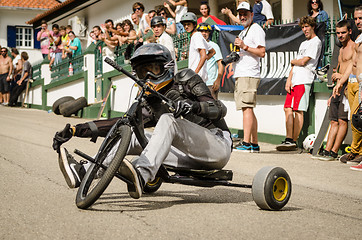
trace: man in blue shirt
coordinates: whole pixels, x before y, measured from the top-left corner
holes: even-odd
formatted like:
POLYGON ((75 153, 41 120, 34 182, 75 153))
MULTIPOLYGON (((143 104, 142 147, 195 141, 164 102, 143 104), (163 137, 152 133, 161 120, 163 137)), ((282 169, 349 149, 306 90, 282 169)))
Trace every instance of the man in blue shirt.
POLYGON ((197 30, 201 32, 202 35, 210 46, 214 49, 216 53, 212 57, 207 60, 207 65, 208 79, 206 82, 206 84, 210 90, 211 93, 214 98, 214 99, 218 99, 218 94, 220 86, 220 82, 223 74, 224 68, 223 64, 221 63, 222 59, 222 55, 219 46, 215 43, 211 41, 210 42, 211 26, 207 23, 201 23, 197 26, 197 30))

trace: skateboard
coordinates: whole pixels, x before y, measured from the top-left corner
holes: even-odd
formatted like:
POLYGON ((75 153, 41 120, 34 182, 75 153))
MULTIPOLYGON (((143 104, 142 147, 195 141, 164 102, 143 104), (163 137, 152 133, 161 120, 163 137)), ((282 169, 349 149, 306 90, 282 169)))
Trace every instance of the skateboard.
POLYGON ((97 119, 100 119, 102 117, 106 117, 107 114, 102 112, 104 111, 104 110, 107 102, 110 95, 110 94, 112 87, 115 91, 116 87, 116 86, 112 84, 112 81, 107 92, 106 96, 101 102, 102 104, 97 116, 97 119))
POLYGON ((24 108, 22 107, 27 107, 27 104, 25 104, 26 99, 28 94, 30 82, 31 84, 33 81, 34 80, 30 79, 27 81, 25 93, 22 103, 21 107, 24 108))
POLYGON ((312 155, 314 156, 318 154, 322 146, 324 140, 328 131, 330 125, 329 112, 329 107, 328 107, 325 114, 323 119, 322 124, 319 131, 314 143, 313 148, 312 155))

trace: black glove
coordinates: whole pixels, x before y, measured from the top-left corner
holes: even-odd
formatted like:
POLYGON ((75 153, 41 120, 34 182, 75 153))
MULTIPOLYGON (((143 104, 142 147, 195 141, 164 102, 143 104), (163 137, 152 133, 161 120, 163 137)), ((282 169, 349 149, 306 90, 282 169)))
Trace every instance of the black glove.
POLYGON ((53 139, 53 146, 52 144, 53 149, 59 153, 60 146, 64 143, 71 139, 73 135, 73 129, 72 129, 70 124, 68 123, 63 130, 56 132, 56 133, 53 139))
POLYGON ((173 114, 174 114, 174 117, 177 118, 181 116, 186 116, 188 113, 193 112, 195 113, 199 111, 200 105, 198 102, 195 102, 187 99, 185 100, 181 100, 176 102, 175 110, 173 114))

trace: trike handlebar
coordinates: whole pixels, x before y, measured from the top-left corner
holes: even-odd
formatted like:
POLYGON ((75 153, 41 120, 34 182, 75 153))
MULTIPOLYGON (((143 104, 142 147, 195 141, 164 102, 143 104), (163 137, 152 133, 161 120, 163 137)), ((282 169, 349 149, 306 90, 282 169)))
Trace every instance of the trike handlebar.
POLYGON ((137 84, 145 90, 154 94, 161 98, 166 105, 168 105, 169 108, 171 112, 174 112, 175 110, 175 105, 174 101, 159 93, 153 89, 153 88, 146 84, 145 85, 146 81, 142 81, 135 76, 130 73, 123 68, 114 61, 107 57, 106 57, 104 61, 120 72, 121 72, 136 82, 136 84, 137 84))

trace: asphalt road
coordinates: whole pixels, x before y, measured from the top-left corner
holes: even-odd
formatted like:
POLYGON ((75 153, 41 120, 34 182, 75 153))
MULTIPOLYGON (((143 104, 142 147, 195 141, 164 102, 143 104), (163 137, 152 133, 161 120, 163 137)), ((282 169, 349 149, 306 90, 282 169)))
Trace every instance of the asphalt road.
MULTIPOLYGON (((234 170, 234 182, 250 184, 256 172, 263 166, 280 166, 287 170, 293 182, 293 192, 290 201, 282 211, 264 211, 259 209, 253 201, 250 189, 244 189, 223 187, 203 188, 173 184, 164 184, 159 191, 136 200, 129 197, 124 183, 115 179, 100 199, 88 210, 79 210, 75 204, 76 190, 68 188, 58 168, 57 155, 51 148, 52 138, 55 132, 63 127, 68 122, 73 124, 86 121, 78 118, 67 118, 38 110, 0 107, 0 239, 362 239, 362 172, 350 170, 348 165, 337 162, 324 162, 311 159, 309 154, 296 152, 280 154, 274 151, 275 146, 270 144, 261 144, 263 152, 256 154, 234 152, 226 168, 234 170)), ((74 139, 64 145, 71 150, 77 148, 91 155, 95 154, 100 141, 94 144, 85 139, 74 139)))

